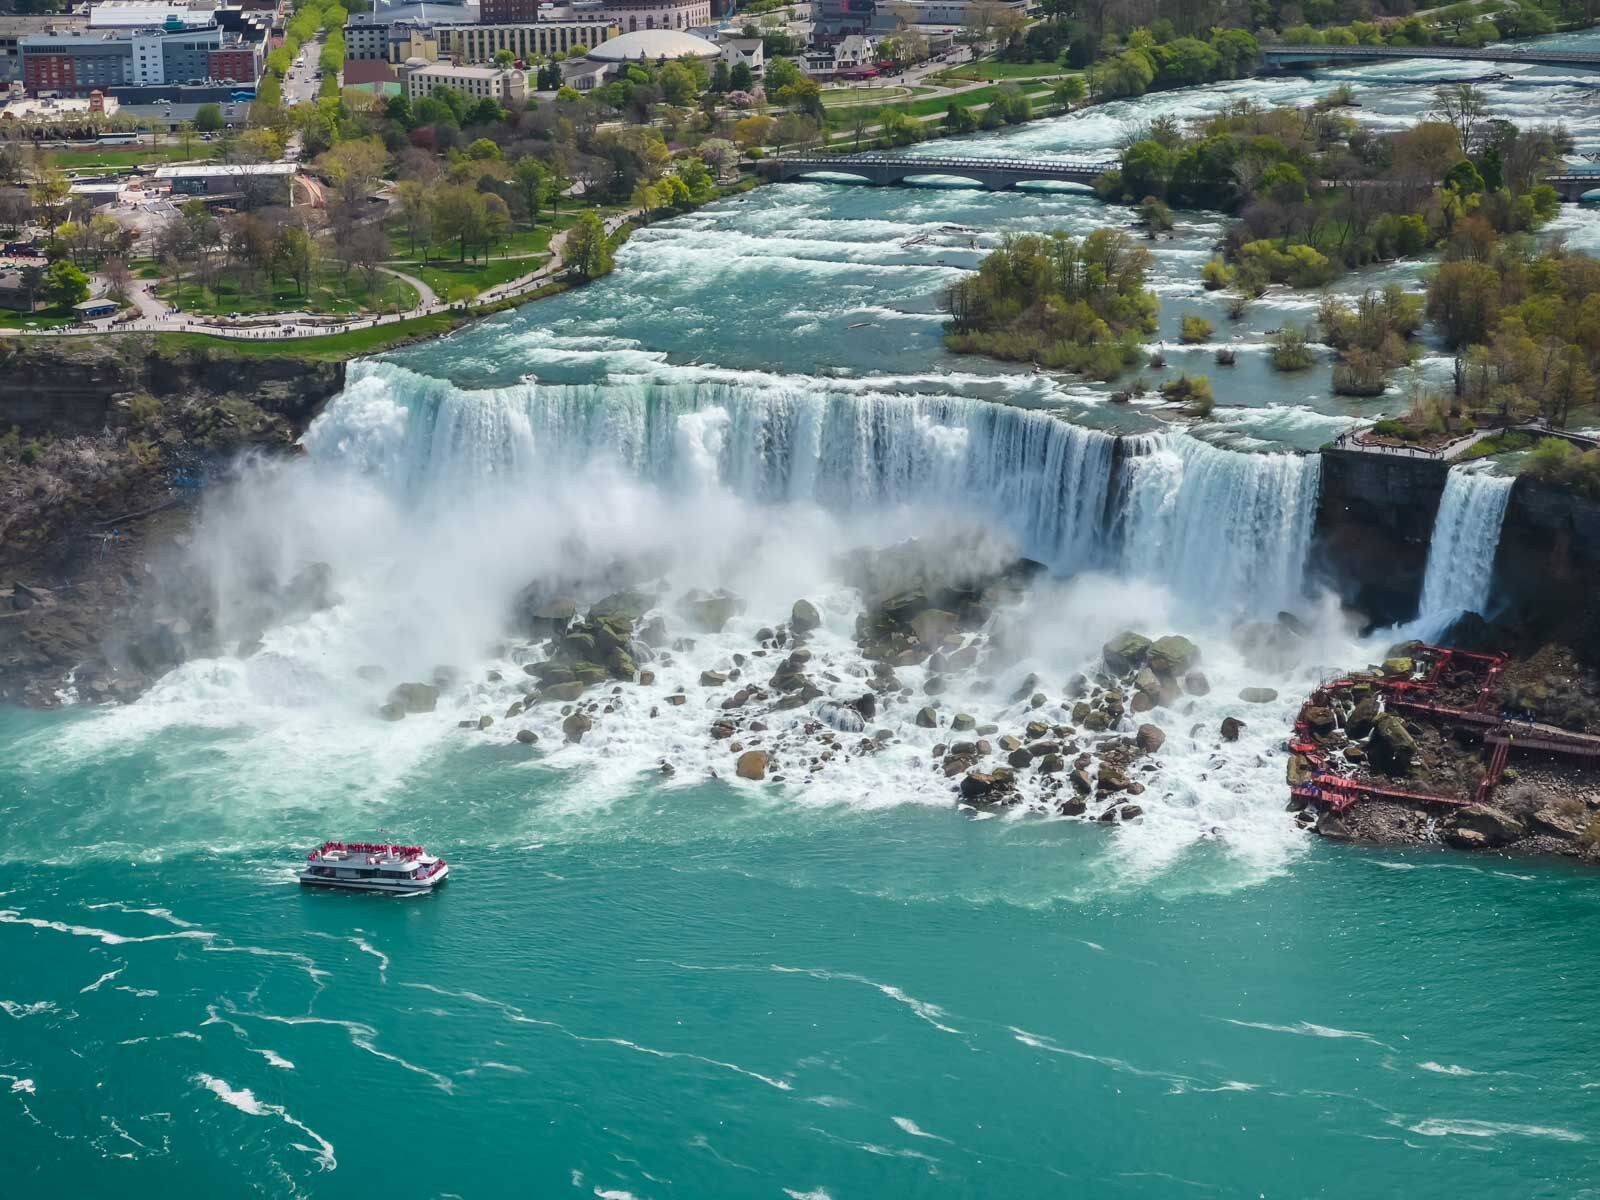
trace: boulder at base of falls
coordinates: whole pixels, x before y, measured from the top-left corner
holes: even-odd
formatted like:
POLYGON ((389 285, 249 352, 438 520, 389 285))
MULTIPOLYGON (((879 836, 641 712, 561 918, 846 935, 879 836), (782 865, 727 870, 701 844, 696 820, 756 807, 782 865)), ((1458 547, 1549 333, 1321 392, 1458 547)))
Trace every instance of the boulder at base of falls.
POLYGON ((429 684, 418 682, 407 682, 398 685, 389 692, 388 703, 397 706, 406 714, 422 713, 435 711, 439 692, 438 688, 429 684))
MULTIPOLYGON (((524 628, 532 637, 557 637, 564 633, 576 616, 577 608, 575 601, 569 598, 559 598, 537 601, 526 591, 518 604, 524 628)), ((530 589, 538 586, 530 584, 530 589)))
POLYGON ((591 606, 589 613, 591 621, 618 617, 630 625, 638 621, 655 603, 654 597, 641 591, 629 589, 608 595, 591 606))
POLYGON ((1202 697, 1208 695, 1211 689, 1207 676, 1200 671, 1191 671, 1184 677, 1184 688, 1190 695, 1202 697))
POLYGON ((562 728, 568 742, 573 743, 580 742, 585 734, 594 726, 590 717, 580 712, 576 712, 567 716, 563 722, 562 728))
POLYGON ((1411 676, 1415 669, 1414 659, 1400 655, 1384 659, 1382 666, 1382 671, 1385 676, 1391 678, 1403 678, 1411 676))
POLYGON ((1444 838, 1451 845, 1468 849, 1500 847, 1519 840, 1526 835, 1526 827, 1520 819, 1493 806, 1473 804, 1456 810, 1441 825, 1444 838))
POLYGON ((1354 707, 1346 719, 1345 727, 1347 735, 1353 739, 1364 739, 1370 734, 1381 712, 1376 699, 1369 695, 1360 700, 1354 707))
POLYGON ((709 593, 696 589, 685 594, 678 603, 678 609, 695 625, 704 632, 714 633, 722 631, 728 620, 744 611, 745 602, 735 594, 724 589, 709 593))
POLYGON ((1130 783, 1121 769, 1107 764, 1102 764, 1098 773, 1096 787, 1101 794, 1125 791, 1130 783))
POLYGON ((516 740, 519 744, 530 745, 537 743, 539 737, 534 731, 523 729, 516 732, 516 740))
POLYGON ((391 721, 398 721, 406 717, 406 711, 403 705, 395 702, 388 702, 379 707, 379 714, 383 719, 391 721))
POLYGON ((707 687, 720 687, 727 683, 728 677, 725 673, 711 670, 706 670, 701 673, 699 680, 700 686, 707 687))
POLYGON ((822 618, 817 608, 807 599, 799 599, 794 604, 791 611, 790 626, 796 634, 806 634, 820 627, 822 623, 822 618))
POLYGON ((968 771, 960 785, 960 794, 964 800, 976 804, 1008 803, 1013 800, 1014 780, 1010 773, 1001 771, 991 772, 968 771))
POLYGON ((1304 710, 1303 716, 1313 734, 1320 737, 1329 736, 1337 730, 1337 719, 1335 713, 1329 708, 1321 706, 1311 706, 1304 710))
POLYGON ((1263 687, 1248 687, 1240 690, 1238 698, 1246 703, 1259 704, 1271 703, 1277 700, 1279 694, 1275 689, 1263 687))
POLYGON ((950 729, 954 732, 965 732, 974 730, 976 725, 975 718, 968 714, 957 714, 952 720, 950 729))
POLYGON ((768 753, 760 750, 749 750, 740 755, 736 764, 736 772, 739 778, 757 781, 764 779, 769 761, 768 753))
POLYGON ((918 639, 923 645, 931 648, 938 647, 948 635, 955 630, 958 620, 955 614, 939 609, 931 608, 918 612, 908 623, 918 639))
POLYGON ((1222 739, 1229 742, 1237 742, 1240 733, 1245 726, 1244 722, 1230 716, 1223 719, 1221 723, 1220 732, 1222 739))
POLYGON ((538 694, 539 700, 562 701, 573 701, 579 699, 586 687, 583 683, 575 681, 568 681, 549 685, 541 689, 538 694))
POLYGON ((938 723, 936 710, 925 706, 918 711, 915 718, 915 722, 919 727, 930 728, 935 728, 938 723))
POLYGON ((1198 663, 1201 651, 1188 639, 1177 635, 1169 635, 1158 639, 1150 646, 1146 656, 1149 667, 1158 674, 1169 677, 1173 677, 1185 672, 1198 663))
POLYGON ((652 649, 660 649, 668 644, 670 639, 663 616, 656 615, 637 629, 637 636, 639 640, 652 649))
POLYGON ((1133 672, 1145 663, 1149 650, 1153 644, 1150 639, 1131 631, 1123 631, 1103 645, 1102 651, 1105 664, 1108 670, 1119 676, 1133 672))
POLYGON ((1401 718, 1394 713, 1384 713, 1375 721, 1368 745, 1368 758, 1376 768, 1391 775, 1403 775, 1409 773, 1418 747, 1401 718))
POLYGON ((1161 728, 1153 724, 1143 724, 1138 727, 1136 735, 1136 743, 1141 750, 1153 754, 1160 750, 1164 744, 1166 736, 1161 728))

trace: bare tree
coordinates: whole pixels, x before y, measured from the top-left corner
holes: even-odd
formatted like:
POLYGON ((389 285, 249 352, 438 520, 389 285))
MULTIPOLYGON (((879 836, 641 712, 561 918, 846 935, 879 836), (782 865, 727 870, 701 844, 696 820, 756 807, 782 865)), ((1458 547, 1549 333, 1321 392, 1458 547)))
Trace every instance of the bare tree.
POLYGON ((1427 115, 1451 125, 1456 129, 1462 153, 1469 153, 1473 146, 1473 135, 1478 127, 1490 114, 1488 103, 1483 93, 1471 83, 1457 83, 1438 86, 1434 91, 1434 104, 1427 115))

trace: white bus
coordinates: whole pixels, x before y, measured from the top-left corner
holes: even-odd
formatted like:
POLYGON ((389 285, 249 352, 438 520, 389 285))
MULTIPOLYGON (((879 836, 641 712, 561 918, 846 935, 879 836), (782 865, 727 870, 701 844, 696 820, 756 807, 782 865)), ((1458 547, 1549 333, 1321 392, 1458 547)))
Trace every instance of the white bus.
POLYGON ((134 132, 122 132, 98 135, 97 142, 104 145, 122 145, 135 144, 138 140, 139 135, 134 132))

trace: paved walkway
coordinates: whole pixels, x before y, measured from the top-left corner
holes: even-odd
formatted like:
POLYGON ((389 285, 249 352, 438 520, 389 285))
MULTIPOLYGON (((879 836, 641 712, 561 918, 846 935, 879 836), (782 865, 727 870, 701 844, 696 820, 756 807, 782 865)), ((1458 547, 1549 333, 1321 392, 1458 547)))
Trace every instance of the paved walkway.
POLYGON ((1397 457, 1444 461, 1451 461, 1480 442, 1507 432, 1524 432, 1563 440, 1585 449, 1600 448, 1600 439, 1553 428, 1539 422, 1526 422, 1516 425, 1484 428, 1437 447, 1421 447, 1370 442, 1363 440, 1358 432, 1345 433, 1335 440, 1334 448, 1352 452, 1387 455, 1397 457))

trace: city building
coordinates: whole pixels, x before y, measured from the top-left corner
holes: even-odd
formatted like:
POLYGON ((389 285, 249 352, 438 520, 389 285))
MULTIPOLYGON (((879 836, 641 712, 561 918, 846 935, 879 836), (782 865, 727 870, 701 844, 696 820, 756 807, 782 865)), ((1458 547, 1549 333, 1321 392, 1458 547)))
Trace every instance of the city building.
POLYGON ((158 182, 168 183, 174 196, 216 197, 253 194, 258 203, 277 203, 292 204, 293 186, 298 170, 297 163, 230 164, 226 163, 205 163, 159 167, 155 176, 158 182))
POLYGON ((402 93, 398 75, 393 65, 385 61, 359 60, 347 60, 342 76, 343 88, 367 91, 379 96, 397 95, 402 93))
POLYGON ((712 24, 711 0, 604 0, 595 11, 604 16, 616 21, 621 32, 655 29, 687 30, 712 24))
POLYGON ((840 38, 853 34, 864 34, 872 23, 876 6, 873 0, 815 0, 813 5, 814 41, 819 47, 835 44, 840 38))
POLYGON ((590 60, 617 65, 619 74, 621 66, 633 62, 655 63, 689 57, 700 59, 708 64, 719 58, 722 52, 716 44, 686 32, 668 29, 653 29, 623 34, 592 49, 587 56, 590 60))
POLYGON ((163 0, 101 0, 89 8, 89 28, 95 30, 153 28, 175 23, 181 26, 197 28, 215 23, 212 11, 192 8, 186 3, 163 0))
POLYGON ((981 15, 992 23, 996 15, 1007 12, 1025 16, 1028 8, 1028 0, 896 0, 886 13, 880 11, 879 16, 891 15, 897 25, 936 26, 960 29, 970 25, 974 9, 981 7, 984 11, 981 15))
POLYGON ((491 98, 503 104, 526 99, 528 91, 526 75, 520 70, 444 64, 414 60, 407 63, 401 72, 405 93, 413 101, 429 95, 436 87, 445 87, 474 98, 491 98))
POLYGON ((265 36, 253 38, 212 25, 193 28, 175 19, 160 27, 37 33, 20 38, 21 77, 27 89, 34 94, 85 95, 96 89, 224 80, 253 85, 260 75, 264 53, 265 36))
POLYGON ((23 37, 34 34, 83 30, 88 27, 87 17, 68 14, 34 15, 0 15, 0 83, 20 77, 19 41, 23 37))
POLYGON ((508 50, 516 61, 527 62, 534 56, 549 57, 556 53, 570 54, 574 47, 594 48, 617 34, 619 30, 614 20, 600 18, 591 20, 554 21, 501 25, 482 24, 456 27, 451 31, 450 52, 454 61, 461 64, 479 64, 493 62, 497 51, 508 50))
POLYGON ((540 0, 479 0, 480 21, 486 24, 503 25, 530 23, 539 21, 540 0))
POLYGON ((742 64, 746 65, 757 80, 761 79, 764 75, 765 62, 763 41, 759 38, 723 37, 718 43, 723 61, 727 62, 730 69, 742 64))
POLYGON ((72 306, 76 319, 80 324, 115 316, 121 306, 117 301, 108 297, 99 297, 77 303, 72 306))

